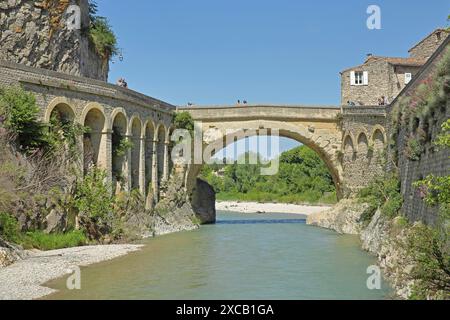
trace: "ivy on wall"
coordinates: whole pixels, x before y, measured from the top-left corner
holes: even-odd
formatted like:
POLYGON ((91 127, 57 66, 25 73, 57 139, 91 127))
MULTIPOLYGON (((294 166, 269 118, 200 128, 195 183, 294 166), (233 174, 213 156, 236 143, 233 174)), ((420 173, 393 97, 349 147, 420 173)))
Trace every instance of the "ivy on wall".
POLYGON ((422 81, 413 94, 401 98, 392 111, 392 124, 393 132, 392 141, 395 141, 402 127, 406 129, 407 137, 405 152, 405 156, 410 160, 415 161, 419 160, 425 151, 425 145, 431 141, 432 134, 431 129, 433 125, 432 121, 437 113, 446 111, 446 104, 450 96, 450 50, 447 50, 439 64, 438 64, 434 73, 422 81))

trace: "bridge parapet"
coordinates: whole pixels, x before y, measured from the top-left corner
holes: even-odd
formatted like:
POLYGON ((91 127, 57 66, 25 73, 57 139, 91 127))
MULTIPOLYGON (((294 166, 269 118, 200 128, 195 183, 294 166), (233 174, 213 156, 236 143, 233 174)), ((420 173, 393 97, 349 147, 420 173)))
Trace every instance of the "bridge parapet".
POLYGON ((344 116, 347 115, 361 115, 376 116, 380 116, 385 117, 387 113, 387 110, 388 106, 343 106, 342 108, 342 112, 344 116))
POLYGON ((242 105, 238 106, 215 106, 193 107, 188 107, 178 108, 178 112, 187 111, 192 115, 195 120, 208 120, 212 121, 219 120, 241 120, 260 119, 287 120, 285 121, 302 120, 336 122, 337 120, 337 116, 341 111, 339 107, 333 106, 315 106, 287 105, 242 105))

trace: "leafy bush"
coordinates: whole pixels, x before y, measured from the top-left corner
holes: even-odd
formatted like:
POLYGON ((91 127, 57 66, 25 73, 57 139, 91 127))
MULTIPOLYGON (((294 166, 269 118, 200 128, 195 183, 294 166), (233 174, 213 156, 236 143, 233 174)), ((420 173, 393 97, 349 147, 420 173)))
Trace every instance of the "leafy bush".
POLYGON ((0 118, 4 118, 3 125, 8 131, 16 137, 17 144, 25 151, 40 148, 47 148, 48 146, 44 129, 44 125, 38 121, 39 108, 36 104, 36 100, 33 94, 25 92, 21 87, 9 87, 7 88, 0 88, 0 118))
POLYGON ((407 144, 405 150, 405 156, 409 159, 413 161, 418 161, 423 153, 425 149, 424 147, 423 140, 414 137, 410 137, 407 142, 407 144))
POLYGON ((14 243, 18 243, 19 241, 20 236, 18 224, 17 220, 9 214, 5 213, 0 213, 0 236, 1 236, 7 241, 14 243))
POLYGON ((106 17, 93 16, 93 20, 91 22, 91 26, 89 32, 90 38, 100 56, 105 60, 110 60, 114 56, 118 54, 117 39, 106 17))
POLYGON ((97 168, 92 168, 84 178, 77 183, 73 201, 73 205, 80 215, 90 218, 92 221, 100 223, 108 222, 113 211, 113 198, 111 195, 110 187, 106 184, 106 172, 97 168))
POLYGON ((403 204, 403 199, 400 188, 400 182, 397 176, 387 176, 387 177, 375 179, 370 185, 359 192, 358 197, 361 201, 369 204, 369 206, 361 217, 361 221, 370 221, 377 209, 381 209, 382 214, 390 218, 397 216, 403 204))
POLYGON ((447 121, 442 124, 442 133, 439 135, 437 137, 434 143, 437 146, 440 148, 450 148, 450 119, 447 120, 447 121))
POLYGON ((186 111, 178 113, 177 113, 174 118, 174 124, 177 129, 183 129, 188 130, 191 134, 192 135, 194 131, 194 121, 190 113, 186 111))
POLYGON ((58 113, 54 113, 51 118, 50 121, 46 140, 53 151, 67 148, 71 155, 74 156, 80 153, 78 146, 78 138, 89 132, 89 128, 81 125, 70 120, 62 118, 58 113))
POLYGON ((407 251, 413 260, 414 266, 410 275, 411 280, 415 281, 412 294, 410 299, 427 299, 431 296, 442 299, 450 299, 450 254, 448 226, 446 232, 442 232, 441 230, 420 224, 417 224, 412 227, 407 238, 407 251))
POLYGON ((129 150, 133 148, 133 143, 125 136, 123 136, 117 128, 113 128, 112 141, 112 152, 114 156, 121 157, 125 156, 129 150))

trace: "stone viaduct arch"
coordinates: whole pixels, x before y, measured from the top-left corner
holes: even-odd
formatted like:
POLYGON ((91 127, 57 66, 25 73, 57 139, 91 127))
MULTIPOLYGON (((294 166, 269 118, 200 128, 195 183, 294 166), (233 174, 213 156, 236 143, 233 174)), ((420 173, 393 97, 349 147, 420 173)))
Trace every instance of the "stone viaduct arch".
POLYGON ((171 125, 161 121, 158 117, 148 116, 147 112, 133 112, 131 117, 125 108, 117 107, 109 110, 102 104, 95 102, 89 102, 81 107, 77 106, 65 97, 56 97, 44 108, 43 121, 49 123, 53 115, 57 114, 68 121, 75 122, 87 128, 87 132, 80 142, 80 150, 82 154, 83 172, 87 173, 90 168, 94 166, 106 170, 113 185, 113 191, 130 190, 136 189, 145 195, 151 192, 158 198, 160 185, 169 178, 169 147, 171 125), (114 145, 124 139, 128 140, 133 146, 124 153, 116 153, 114 145))
MULTIPOLYGON (((181 109, 190 113, 195 120, 201 122, 204 144, 216 152, 232 142, 227 138, 227 134, 233 136, 237 130, 246 130, 246 136, 264 135, 268 131, 273 134, 276 132, 282 137, 290 138, 299 142, 314 150, 327 165, 335 183, 337 191, 340 197, 343 180, 343 172, 339 157, 339 151, 342 145, 342 134, 338 124, 338 115, 341 109, 330 107, 280 106, 246 106, 244 107, 225 107, 195 108, 181 109)), ((193 167, 188 177, 188 186, 192 186, 202 166, 197 165, 193 167)))

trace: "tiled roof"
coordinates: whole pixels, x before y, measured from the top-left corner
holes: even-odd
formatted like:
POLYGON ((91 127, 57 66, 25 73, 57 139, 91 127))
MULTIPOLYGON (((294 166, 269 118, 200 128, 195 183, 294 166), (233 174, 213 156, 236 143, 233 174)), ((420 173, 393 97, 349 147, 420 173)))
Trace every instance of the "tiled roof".
POLYGON ((426 59, 411 58, 395 57, 387 57, 371 56, 373 57, 369 57, 366 61, 366 63, 368 62, 372 59, 381 60, 379 59, 384 60, 393 65, 417 66, 419 67, 425 64, 426 63, 426 59))
POLYGON ((370 63, 377 61, 385 61, 389 63, 390 64, 398 66, 414 66, 419 67, 423 66, 426 62, 426 60, 424 59, 413 58, 391 57, 373 56, 369 56, 363 64, 345 69, 341 73, 351 70, 361 68, 370 63))

